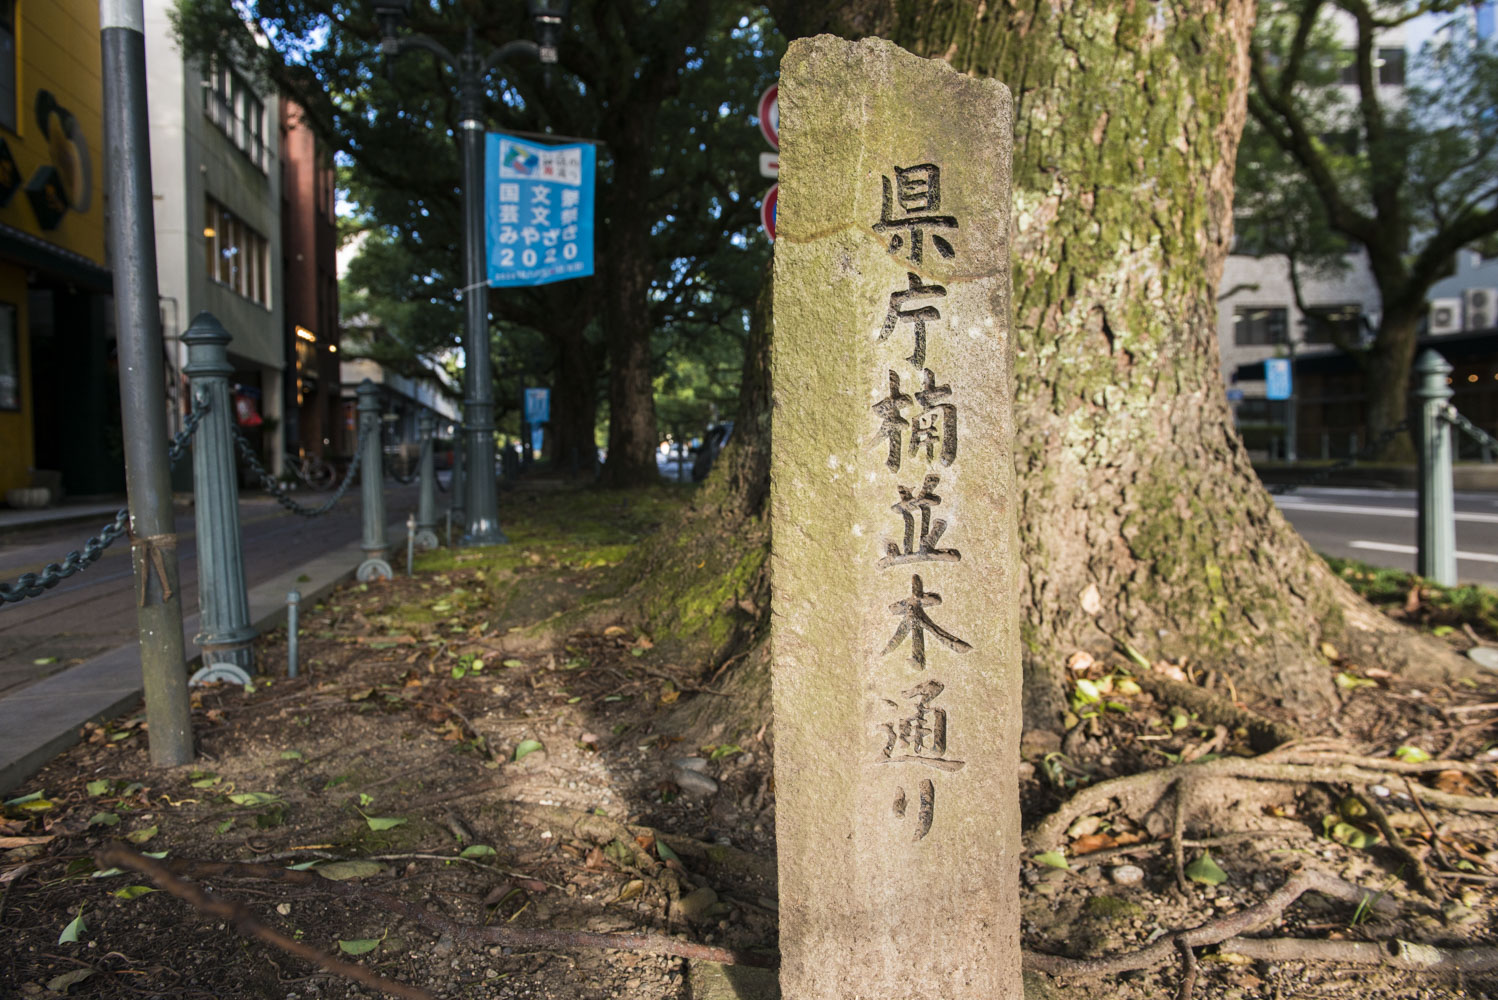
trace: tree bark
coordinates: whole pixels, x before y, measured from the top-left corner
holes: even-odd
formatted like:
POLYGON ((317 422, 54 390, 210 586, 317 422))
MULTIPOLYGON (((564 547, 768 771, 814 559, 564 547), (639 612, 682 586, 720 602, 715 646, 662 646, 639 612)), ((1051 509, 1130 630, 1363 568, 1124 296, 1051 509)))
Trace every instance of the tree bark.
POLYGON ((603 477, 608 486, 622 487, 652 483, 659 477, 654 457, 658 442, 655 421, 650 319, 648 297, 654 263, 649 251, 650 218, 645 207, 650 178, 650 137, 654 134, 655 112, 636 108, 631 121, 621 122, 608 131, 614 166, 612 182, 602 186, 606 241, 601 254, 604 303, 602 318, 610 362, 608 451, 603 477))
MULTIPOLYGON (((1411 369, 1415 354, 1420 312, 1388 306, 1388 297, 1380 320, 1375 349, 1369 353, 1366 371, 1370 444, 1377 444, 1383 434, 1397 429, 1407 416, 1411 369)), ((1401 431, 1377 451, 1377 457, 1389 460, 1413 462, 1415 458, 1411 434, 1401 431)), ((1419 307, 1423 313, 1423 298, 1419 307)))
POLYGON ((555 467, 569 472, 575 465, 579 473, 591 473, 597 462, 595 431, 597 419, 597 390, 598 368, 593 345, 589 343, 581 326, 554 333, 552 338, 557 350, 555 373, 555 396, 551 414, 555 467))
POLYGON ((1027 727, 1056 729, 1065 707, 1064 663, 1071 651, 1132 648, 1151 661, 1181 657, 1229 676, 1244 699, 1279 702, 1304 713, 1333 705, 1332 672, 1317 651, 1324 639, 1372 662, 1390 662, 1409 637, 1358 600, 1287 524, 1257 479, 1233 424, 1220 376, 1214 295, 1230 243, 1234 161, 1244 119, 1253 0, 1200 0, 1176 6, 1105 0, 1018 5, 974 0, 780 0, 769 5, 787 34, 882 35, 919 54, 943 58, 962 71, 1002 79, 1015 94, 1014 217, 1017 466, 1022 489, 1021 542, 1030 585, 1023 594, 1027 727))

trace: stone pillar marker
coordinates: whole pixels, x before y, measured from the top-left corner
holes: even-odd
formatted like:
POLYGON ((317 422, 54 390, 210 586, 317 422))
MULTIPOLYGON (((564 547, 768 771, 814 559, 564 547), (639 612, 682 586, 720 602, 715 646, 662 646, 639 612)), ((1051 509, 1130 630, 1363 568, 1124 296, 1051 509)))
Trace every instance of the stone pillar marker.
POLYGON ((822 36, 791 42, 779 76, 781 162, 774 282, 772 485, 773 675, 782 994, 789 1000, 1017 1000, 1021 997, 1019 915, 1020 572, 1017 537, 1010 312, 1010 172, 1013 106, 1007 89, 873 38, 854 43, 822 36))

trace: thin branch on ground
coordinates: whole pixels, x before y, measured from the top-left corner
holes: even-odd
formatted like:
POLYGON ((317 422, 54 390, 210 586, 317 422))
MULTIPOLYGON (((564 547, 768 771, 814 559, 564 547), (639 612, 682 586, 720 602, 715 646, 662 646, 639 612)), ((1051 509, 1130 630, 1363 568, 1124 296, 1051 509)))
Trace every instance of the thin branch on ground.
POLYGON ((1361 803, 1388 845, 1410 869, 1412 882, 1421 893, 1434 901, 1441 901, 1444 896, 1431 878, 1430 873, 1422 858, 1405 844, 1374 797, 1364 788, 1354 792, 1357 801, 1361 803))
POLYGON ((1177 943, 1180 949, 1183 966, 1182 976, 1176 996, 1176 1000, 1192 1000, 1198 971, 1196 956, 1191 946, 1177 938, 1177 943))
POLYGON ((1293 874, 1283 885, 1257 904, 1232 914, 1162 937, 1152 944, 1135 951, 1100 959, 1079 959, 1027 951, 1024 955, 1024 966, 1031 971, 1067 978, 1095 978, 1155 967, 1171 961, 1182 947, 1204 947, 1267 927, 1304 893, 1312 891, 1349 903, 1358 904, 1366 900, 1368 909, 1390 911, 1396 908, 1393 901, 1355 884, 1317 870, 1305 870, 1293 874))
POLYGON ((1445 949, 1430 945, 1394 939, 1383 942, 1280 938, 1263 939, 1235 937, 1221 942, 1220 953, 1240 955, 1250 959, 1269 961, 1309 961, 1350 964, 1379 965, 1410 971, 1448 971, 1468 973, 1498 970, 1498 947, 1484 946, 1456 949, 1445 949))
MULTIPOLYGON (((116 842, 96 855, 100 866, 127 868, 142 872, 166 889, 168 881, 184 886, 174 873, 193 878, 229 876, 260 879, 304 886, 315 886, 328 894, 367 901, 454 939, 481 944, 525 948, 603 948, 666 955, 725 964, 772 966, 774 960, 766 955, 698 944, 663 935, 643 933, 607 933, 466 924, 443 916, 392 895, 349 881, 330 881, 311 871, 298 871, 272 866, 246 863, 169 859, 157 863, 116 842)), ((185 886, 201 896, 196 888, 185 886)))
POLYGON ((99 850, 94 860, 103 868, 128 868, 145 874, 162 889, 187 902, 202 913, 233 923, 240 932, 309 962, 328 972, 354 981, 366 987, 409 1000, 436 1000, 427 991, 383 977, 359 965, 325 954, 312 946, 287 937, 261 923, 243 904, 222 898, 178 878, 163 864, 116 843, 99 850))

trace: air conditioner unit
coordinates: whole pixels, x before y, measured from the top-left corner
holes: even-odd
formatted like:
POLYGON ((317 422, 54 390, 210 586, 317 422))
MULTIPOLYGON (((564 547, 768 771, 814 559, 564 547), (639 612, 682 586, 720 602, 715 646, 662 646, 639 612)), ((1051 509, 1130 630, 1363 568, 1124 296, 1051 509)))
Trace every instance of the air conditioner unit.
POLYGON ((1490 329, 1498 325, 1498 288, 1470 288, 1463 291, 1465 311, 1465 329, 1470 331, 1490 329))
POLYGON ((1461 315, 1462 300, 1458 298, 1439 298, 1430 300, 1429 333, 1433 335, 1456 333, 1462 330, 1461 315))

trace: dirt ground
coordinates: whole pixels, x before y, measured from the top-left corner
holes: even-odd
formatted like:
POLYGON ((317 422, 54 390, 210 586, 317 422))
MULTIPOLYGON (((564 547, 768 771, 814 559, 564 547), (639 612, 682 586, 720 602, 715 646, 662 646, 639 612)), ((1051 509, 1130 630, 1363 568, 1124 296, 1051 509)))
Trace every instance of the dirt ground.
MULTIPOLYGON (((776 946, 774 807, 769 718, 703 746, 682 739, 673 723, 691 698, 712 698, 714 663, 682 662, 641 621, 534 642, 536 623, 617 585, 612 570, 683 502, 686 493, 615 494, 526 492, 506 498, 507 548, 420 556, 415 578, 346 587, 303 615, 299 677, 287 678, 284 632, 259 640, 254 690, 215 686, 193 694, 200 757, 191 767, 152 770, 140 713, 90 730, 6 804, 0 824, 0 996, 347 998, 380 994, 239 933, 227 917, 204 915, 140 874, 98 869, 93 854, 112 840, 155 855, 288 938, 444 998, 657 998, 773 996, 773 973, 633 950, 477 941, 464 927, 660 934, 771 962, 776 946), (305 873, 291 881, 243 870, 191 870, 191 861, 246 861, 305 873)), ((1365 787, 1405 847, 1394 851, 1345 785, 1222 779, 1196 785, 1179 808, 1186 878, 1180 885, 1171 848, 1176 796, 1123 797, 1069 823, 1058 854, 1023 866, 1025 948, 1086 959, 1134 950, 1178 929, 1221 919, 1261 901, 1300 866, 1326 871, 1370 889, 1366 907, 1306 894, 1261 936, 1352 942, 1398 939, 1453 949, 1497 946, 1498 816, 1422 807, 1411 795, 1419 786, 1469 798, 1492 796, 1498 756, 1498 683, 1424 692, 1329 651, 1328 670, 1343 675, 1341 711, 1314 724, 1323 741, 1305 750, 1386 762, 1403 746, 1458 763, 1365 787), (1436 893, 1416 891, 1410 857, 1423 857, 1436 893)), ((1120 663, 1075 660, 1077 723, 1058 745, 1029 744, 1022 779, 1028 831, 1079 790, 1150 769, 1251 755, 1244 733, 1211 724, 1130 683, 1120 663)), ((1211 946, 1200 951, 1195 997, 1498 997, 1498 972, 1433 973, 1322 961, 1254 960, 1211 946)), ((1175 962, 1085 984, 1031 982, 1035 996, 1174 997, 1183 973, 1175 962)), ((1208 681, 1189 665, 1160 665, 1192 684, 1208 681)))

